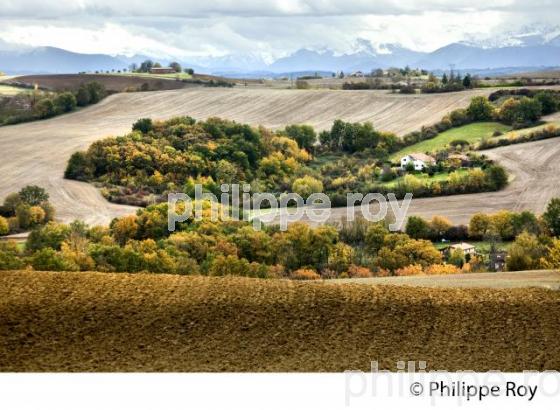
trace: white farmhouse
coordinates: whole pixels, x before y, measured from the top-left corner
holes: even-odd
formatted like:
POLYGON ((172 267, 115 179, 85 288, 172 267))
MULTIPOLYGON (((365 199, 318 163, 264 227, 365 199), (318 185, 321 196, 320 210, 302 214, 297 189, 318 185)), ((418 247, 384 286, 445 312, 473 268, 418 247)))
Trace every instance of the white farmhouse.
POLYGON ((405 170, 410 162, 412 163, 416 171, 420 171, 427 167, 436 163, 436 160, 431 156, 426 154, 420 153, 411 153, 401 158, 401 169, 405 170))

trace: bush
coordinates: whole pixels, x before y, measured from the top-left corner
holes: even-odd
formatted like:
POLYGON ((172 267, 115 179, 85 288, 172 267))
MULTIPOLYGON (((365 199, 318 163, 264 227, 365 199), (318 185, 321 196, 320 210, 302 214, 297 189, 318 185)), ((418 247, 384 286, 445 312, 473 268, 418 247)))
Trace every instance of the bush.
POLYGON ((141 133, 146 134, 149 132, 153 130, 153 124, 151 119, 149 118, 144 118, 137 120, 133 125, 131 130, 143 132, 141 133))
POLYGON ((75 152, 70 158, 66 169, 64 174, 64 178, 84 181, 90 180, 93 176, 93 172, 91 164, 88 157, 86 153, 82 152, 75 152))
POLYGON ((70 233, 70 230, 68 226, 54 222, 49 222, 44 226, 33 230, 30 234, 27 241, 27 250, 33 251, 45 248, 51 248, 56 250, 60 250, 62 244, 68 237, 70 233))
POLYGON ((431 235, 431 231, 430 226, 427 221, 420 217, 414 216, 410 216, 408 219, 405 230, 406 234, 415 239, 429 239, 431 235))
POLYGON ((7 235, 10 231, 9 224, 7 219, 1 216, 0 217, 0 236, 3 235, 7 235))
POLYGON ((303 269, 303 268, 295 271, 291 273, 290 278, 296 280, 316 280, 321 278, 321 277, 315 270, 311 269, 303 269))
POLYGON ((46 271, 62 271, 67 270, 67 267, 63 257, 59 254, 52 248, 43 248, 35 253, 32 258, 31 264, 35 270, 46 271))
POLYGON ((59 112, 68 112, 72 111, 76 108, 77 104, 76 97, 72 93, 68 92, 64 92, 55 97, 54 101, 55 109, 59 112))
POLYGON ((542 116, 542 107, 539 101, 527 97, 523 97, 518 100, 511 98, 505 101, 502 105, 499 112, 499 117, 504 123, 513 125, 518 124, 525 124, 537 121, 542 116))
POLYGON ((367 278, 372 277, 374 276, 370 269, 369 269, 365 267, 353 265, 350 265, 347 272, 349 277, 352 278, 367 278))
POLYGON ((11 270, 22 269, 25 265, 25 264, 21 257, 21 253, 18 248, 16 243, 13 241, 0 241, 0 270, 11 270))
POLYGON ((296 80, 295 86, 296 84, 296 89, 309 89, 310 87, 309 83, 307 81, 303 80, 296 80))
POLYGON ((424 274, 422 266, 418 264, 414 264, 416 265, 409 265, 405 267, 395 270, 395 276, 415 276, 424 274))
POLYGON ((466 111, 466 113, 472 121, 487 121, 492 119, 494 115, 494 106, 490 103, 486 97, 479 96, 472 98, 472 99, 466 111))
POLYGON ((90 95, 88 90, 85 85, 81 85, 78 89, 76 96, 76 102, 78 106, 82 107, 86 106, 90 104, 90 95))
POLYGON ((292 185, 292 191, 301 195, 304 199, 313 193, 323 193, 323 185, 321 181, 317 179, 310 176, 305 176, 295 180, 292 185))
POLYGON ((449 264, 435 264, 427 267, 423 272, 427 275, 439 275, 456 274, 461 273, 461 271, 457 266, 449 264))
POLYGON ((52 117, 56 114, 55 106, 53 102, 50 98, 43 98, 36 103, 34 109, 36 116, 41 119, 52 117))

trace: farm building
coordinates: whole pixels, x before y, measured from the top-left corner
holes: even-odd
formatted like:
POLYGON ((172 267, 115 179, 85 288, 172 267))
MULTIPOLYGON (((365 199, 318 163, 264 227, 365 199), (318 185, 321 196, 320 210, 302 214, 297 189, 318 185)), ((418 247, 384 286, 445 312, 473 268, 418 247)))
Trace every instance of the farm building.
POLYGON ((440 250, 441 254, 444 256, 449 256, 452 252, 456 250, 462 250, 464 255, 469 255, 474 256, 477 254, 475 246, 471 244, 463 242, 460 243, 454 244, 453 244, 446 247, 440 250))
POLYGON ((463 251, 465 255, 467 254, 474 255, 476 254, 476 250, 474 245, 469 244, 469 243, 462 242, 457 244, 451 245, 449 247, 451 251, 459 249, 463 251))
POLYGON ((436 159, 429 155, 421 153, 411 153, 401 158, 401 169, 405 170, 407 168, 408 164, 412 163, 415 171, 420 171, 427 167, 436 163, 436 159))
POLYGON ((151 74, 171 74, 176 73, 175 69, 168 67, 154 67, 156 68, 151 68, 150 71, 151 74))

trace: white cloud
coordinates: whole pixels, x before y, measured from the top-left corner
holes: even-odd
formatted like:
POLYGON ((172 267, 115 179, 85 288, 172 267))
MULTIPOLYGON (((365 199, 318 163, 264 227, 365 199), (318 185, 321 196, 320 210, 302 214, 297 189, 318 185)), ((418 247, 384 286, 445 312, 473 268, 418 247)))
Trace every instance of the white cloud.
POLYGON ((328 47, 340 52, 349 51, 358 37, 370 40, 375 44, 398 43, 412 49, 428 51, 473 35, 487 35, 499 29, 508 29, 531 22, 557 20, 560 14, 555 0, 423 0, 272 0, 267 2, 252 0, 231 0, 195 1, 161 0, 149 2, 104 0, 0 0, 0 37, 5 41, 35 46, 50 45, 80 52, 119 54, 149 54, 158 57, 220 55, 231 53, 258 54, 268 58, 280 56, 302 47, 324 48, 328 47))

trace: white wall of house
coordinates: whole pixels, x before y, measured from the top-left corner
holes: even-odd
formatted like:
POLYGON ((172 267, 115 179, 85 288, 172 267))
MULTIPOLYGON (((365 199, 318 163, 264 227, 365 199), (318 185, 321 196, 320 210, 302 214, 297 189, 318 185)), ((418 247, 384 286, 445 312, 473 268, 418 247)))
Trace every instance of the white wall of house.
POLYGON ((427 167, 424 161, 420 160, 416 160, 409 156, 404 156, 406 157, 401 158, 401 169, 405 170, 408 164, 408 163, 412 162, 416 171, 420 171, 427 167))

